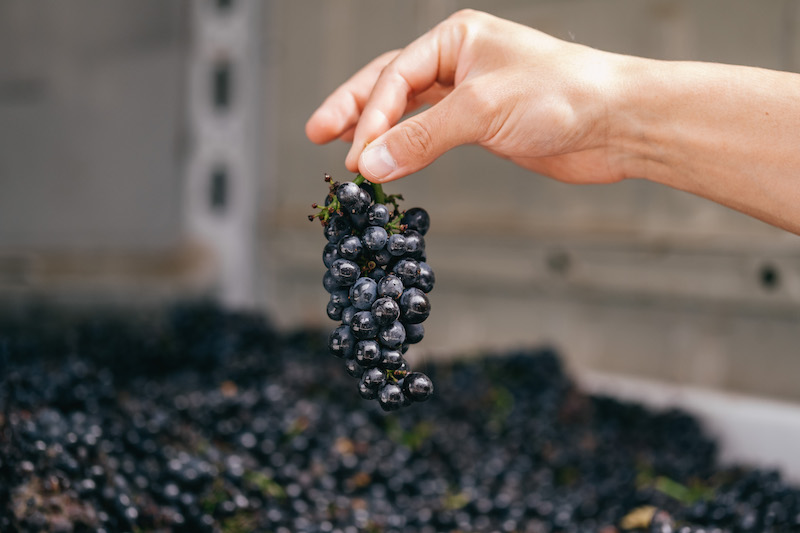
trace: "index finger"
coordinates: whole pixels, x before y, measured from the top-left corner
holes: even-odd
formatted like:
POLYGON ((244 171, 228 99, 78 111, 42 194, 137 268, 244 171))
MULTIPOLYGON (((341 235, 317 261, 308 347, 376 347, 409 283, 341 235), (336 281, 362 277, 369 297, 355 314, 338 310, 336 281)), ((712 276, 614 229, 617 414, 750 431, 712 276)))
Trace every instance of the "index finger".
POLYGON ((414 97, 437 84, 452 85, 455 79, 459 53, 466 33, 466 25, 458 23, 453 23, 451 18, 440 24, 410 44, 393 58, 382 70, 362 111, 355 130, 353 143, 346 159, 346 167, 357 168, 358 158, 366 145, 388 130, 400 120, 405 112, 409 103, 414 97))
POLYGON ((380 55, 365 66, 328 96, 307 121, 305 129, 307 137, 314 143, 321 144, 329 142, 338 138, 354 128, 359 119, 362 110, 382 69, 398 54, 400 50, 394 50, 380 55))

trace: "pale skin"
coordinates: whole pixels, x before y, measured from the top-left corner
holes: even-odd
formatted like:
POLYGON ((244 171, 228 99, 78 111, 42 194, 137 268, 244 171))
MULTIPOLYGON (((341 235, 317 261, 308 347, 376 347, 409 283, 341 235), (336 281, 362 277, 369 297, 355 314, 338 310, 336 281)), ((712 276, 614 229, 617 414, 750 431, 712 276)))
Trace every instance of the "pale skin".
POLYGON ((449 149, 465 144, 476 144, 527 169, 569 183, 611 183, 633 178, 646 179, 699 195, 800 235, 800 74, 740 66, 697 62, 665 61, 615 54, 560 40, 533 29, 480 12, 459 11, 404 48, 381 55, 336 89, 313 114, 306 125, 307 136, 317 144, 340 139, 352 143, 344 165, 375 183, 399 179, 424 168, 449 149), (430 107, 404 120, 404 116, 423 105, 430 107))

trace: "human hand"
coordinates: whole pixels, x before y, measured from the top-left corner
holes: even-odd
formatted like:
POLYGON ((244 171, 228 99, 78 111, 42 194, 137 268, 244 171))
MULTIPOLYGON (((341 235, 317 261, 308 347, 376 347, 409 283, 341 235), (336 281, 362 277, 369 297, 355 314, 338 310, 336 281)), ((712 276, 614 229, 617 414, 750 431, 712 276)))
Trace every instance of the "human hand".
POLYGON ((345 162, 350 172, 360 171, 369 180, 381 182, 395 180, 422 169, 451 148, 465 144, 476 144, 525 168, 562 180, 579 183, 604 183, 623 179, 621 150, 614 148, 614 133, 606 116, 613 100, 619 100, 623 91, 615 72, 625 67, 623 57, 556 39, 531 28, 482 13, 468 10, 457 12, 405 48, 379 56, 332 93, 308 121, 305 132, 314 143, 325 143, 337 139, 353 142, 345 162), (427 103, 432 107, 402 121, 403 116, 427 103))

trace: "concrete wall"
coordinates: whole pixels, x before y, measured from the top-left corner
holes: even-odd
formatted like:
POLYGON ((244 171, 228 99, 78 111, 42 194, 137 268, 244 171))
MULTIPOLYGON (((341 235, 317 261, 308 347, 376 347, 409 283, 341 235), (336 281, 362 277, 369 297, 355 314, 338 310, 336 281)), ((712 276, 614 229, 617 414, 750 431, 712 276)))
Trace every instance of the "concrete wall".
MULTIPOLYGON (((601 371, 799 401, 800 239, 710 202, 638 180, 610 186, 567 186, 528 173, 472 147, 458 148, 418 174, 386 187, 407 197, 407 205, 424 205, 434 218, 427 249, 438 278, 425 340, 409 354, 417 366, 434 357, 477 354, 484 350, 547 342, 558 346, 576 372, 601 371)), ((187 130, 188 59, 192 49, 191 7, 217 5, 213 0, 70 1, 0 0, 0 297, 134 301, 175 299, 214 291, 221 277, 213 247, 191 233, 185 188, 192 133, 187 130)), ((263 3, 262 53, 254 67, 263 75, 261 104, 250 109, 261 118, 261 165, 264 175, 258 198, 256 300, 280 325, 332 325, 325 315, 321 228, 307 221, 311 203, 324 196, 323 172, 345 179, 343 143, 318 147, 307 141, 302 130, 308 115, 331 90, 379 52, 404 45, 458 8, 473 7, 537 27, 552 34, 608 50, 661 58, 731 62, 800 71, 800 8, 794 0, 534 0, 454 1, 287 0, 263 3)))

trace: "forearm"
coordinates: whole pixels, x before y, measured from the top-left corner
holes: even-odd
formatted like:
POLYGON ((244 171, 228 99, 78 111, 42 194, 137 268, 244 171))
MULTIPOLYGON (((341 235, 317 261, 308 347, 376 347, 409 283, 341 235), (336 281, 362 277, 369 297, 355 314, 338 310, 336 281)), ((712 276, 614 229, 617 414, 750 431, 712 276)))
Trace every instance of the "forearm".
POLYGON ((614 143, 616 156, 625 176, 643 178, 702 196, 793 232, 800 233, 800 75, 747 67, 691 62, 665 62, 631 58, 624 63, 626 81, 614 114, 609 142, 614 143))

